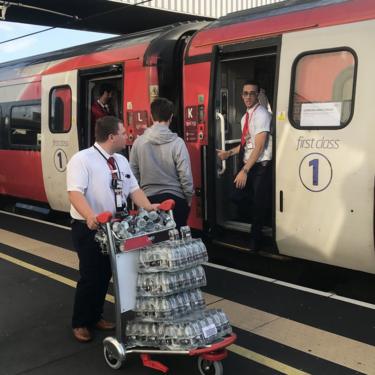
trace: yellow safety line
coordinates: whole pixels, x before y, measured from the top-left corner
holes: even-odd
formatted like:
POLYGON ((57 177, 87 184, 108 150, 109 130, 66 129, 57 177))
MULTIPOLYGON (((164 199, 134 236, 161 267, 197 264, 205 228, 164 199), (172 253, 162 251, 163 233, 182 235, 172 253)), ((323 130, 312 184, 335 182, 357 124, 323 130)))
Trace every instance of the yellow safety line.
MULTIPOLYGON (((75 288, 77 283, 75 281, 60 275, 54 273, 33 265, 29 263, 22 261, 16 258, 12 257, 0 252, 0 258, 12 263, 40 274, 64 284, 69 286, 75 288)), ((114 303, 114 296, 107 294, 105 299, 109 302, 114 303)))
POLYGON ((236 354, 258 363, 262 365, 275 370, 284 374, 291 375, 308 375, 308 373, 301 371, 275 360, 240 346, 233 344, 226 349, 236 354))
MULTIPOLYGON (((228 350, 238 355, 265 366, 273 369, 281 373, 288 375, 308 375, 308 373, 301 371, 280 362, 267 357, 237 345, 233 344, 227 348, 228 350)), ((24 268, 25 268, 59 282, 74 288, 77 286, 75 281, 65 277, 46 270, 36 266, 0 252, 0 258, 24 268)), ((114 303, 114 296, 107 294, 105 299, 109 302, 114 303)))

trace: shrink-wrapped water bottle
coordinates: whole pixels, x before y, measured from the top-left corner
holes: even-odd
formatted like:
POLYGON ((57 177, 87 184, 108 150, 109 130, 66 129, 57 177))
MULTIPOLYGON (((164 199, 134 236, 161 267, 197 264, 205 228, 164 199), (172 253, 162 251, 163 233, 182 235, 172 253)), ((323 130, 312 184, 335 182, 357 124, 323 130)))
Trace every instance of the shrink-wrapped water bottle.
POLYGON ((217 329, 212 318, 206 317, 205 317, 201 319, 200 318, 199 323, 201 327, 204 339, 206 345, 210 344, 216 340, 217 336, 217 329))
POLYGON ((228 318, 224 311, 220 309, 218 309, 217 312, 221 322, 223 335, 227 335, 232 333, 232 328, 231 326, 228 318))
POLYGON ((162 222, 161 221, 161 219, 159 214, 155 211, 151 211, 148 213, 149 219, 149 220, 153 222, 154 224, 162 222))
POLYGON ((195 289, 188 292, 189 296, 188 298, 191 306, 192 311, 200 311, 205 308, 205 303, 203 295, 200 289, 195 289))

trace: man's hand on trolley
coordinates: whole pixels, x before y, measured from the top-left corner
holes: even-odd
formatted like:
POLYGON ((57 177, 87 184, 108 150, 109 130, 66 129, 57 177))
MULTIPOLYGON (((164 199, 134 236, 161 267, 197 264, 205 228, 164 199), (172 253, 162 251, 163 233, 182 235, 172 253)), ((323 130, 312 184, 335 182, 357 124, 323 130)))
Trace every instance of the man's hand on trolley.
POLYGON ((156 204, 151 204, 143 208, 147 211, 154 211, 158 209, 160 205, 159 203, 154 203, 156 204))
POLYGON ((87 225, 90 230, 94 230, 98 229, 98 224, 97 220, 96 215, 92 216, 91 216, 86 219, 86 221, 87 225))

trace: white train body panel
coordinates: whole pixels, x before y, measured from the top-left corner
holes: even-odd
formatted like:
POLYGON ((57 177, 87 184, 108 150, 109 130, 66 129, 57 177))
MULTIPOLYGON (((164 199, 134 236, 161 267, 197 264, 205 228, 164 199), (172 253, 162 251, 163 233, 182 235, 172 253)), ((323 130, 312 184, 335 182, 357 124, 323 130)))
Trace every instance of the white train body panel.
POLYGON ((276 167, 276 240, 280 253, 354 269, 375 273, 374 228, 374 180, 375 160, 374 156, 375 124, 374 86, 375 78, 374 64, 375 58, 375 50, 371 48, 375 35, 375 20, 284 34, 282 40, 277 106, 276 167), (353 117, 346 127, 333 130, 318 129, 314 130, 305 130, 293 128, 287 115, 289 103, 289 93, 291 85, 291 68, 297 56, 307 51, 334 49, 348 46, 356 53, 358 60, 353 117), (312 159, 320 159, 319 181, 321 187, 315 185, 313 191, 309 190, 309 173, 313 173, 312 159), (283 203, 280 195, 283 191, 283 203), (283 205, 282 212, 279 204, 283 205))
POLYGON ((77 82, 78 72, 76 70, 66 72, 46 75, 42 76, 42 94, 41 98, 42 106, 41 120, 42 132, 41 152, 42 160, 43 178, 45 189, 49 204, 54 210, 65 211, 69 211, 70 204, 67 196, 66 185, 66 169, 67 163, 70 159, 79 149, 78 143, 77 120, 77 82), (70 128, 68 132, 53 133, 51 130, 50 117, 50 113, 51 109, 49 103, 52 89, 56 87, 65 87, 70 87, 71 93, 71 105, 70 128))

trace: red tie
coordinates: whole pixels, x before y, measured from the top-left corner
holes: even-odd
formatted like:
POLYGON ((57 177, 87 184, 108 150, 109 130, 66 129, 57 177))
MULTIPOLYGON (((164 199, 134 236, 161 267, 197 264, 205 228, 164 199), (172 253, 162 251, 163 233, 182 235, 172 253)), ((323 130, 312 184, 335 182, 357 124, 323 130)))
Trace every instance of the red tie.
POLYGON ((113 157, 109 157, 107 160, 108 164, 110 165, 111 169, 116 169, 115 162, 114 158, 113 157))
POLYGON ((109 157, 107 160, 107 162, 111 170, 111 171, 113 178, 118 178, 118 175, 116 170, 116 166, 115 159, 113 157, 109 157))
POLYGON ((249 113, 250 112, 246 111, 246 114, 244 126, 242 133, 241 140, 241 146, 244 146, 246 141, 246 137, 249 131, 249 113))

